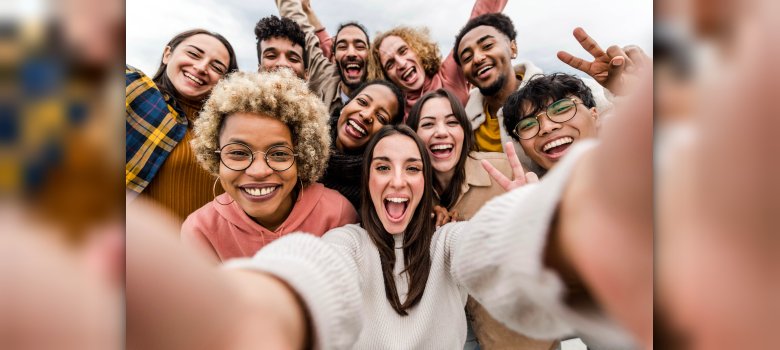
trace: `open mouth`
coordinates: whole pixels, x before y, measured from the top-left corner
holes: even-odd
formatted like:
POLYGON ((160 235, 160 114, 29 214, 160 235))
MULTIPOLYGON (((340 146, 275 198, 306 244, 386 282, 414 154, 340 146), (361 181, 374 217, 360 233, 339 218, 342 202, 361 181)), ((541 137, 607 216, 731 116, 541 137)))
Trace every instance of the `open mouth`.
POLYGON ((357 63, 349 63, 345 66, 344 72, 345 72, 347 77, 352 78, 360 78, 361 76, 362 69, 362 65, 361 65, 357 63))
POLYGON ((253 199, 264 199, 270 197, 282 186, 278 185, 267 185, 265 186, 252 186, 240 187, 241 192, 253 199))
POLYGON ((411 84, 415 82, 417 77, 417 72, 416 67, 412 66, 404 72, 401 76, 401 80, 407 84, 411 84))
POLYGON ((477 78, 482 79, 486 78, 488 75, 490 70, 494 68, 493 67, 492 65, 487 65, 477 70, 476 74, 477 78))
POLYGON ((407 208, 408 208, 409 198, 401 197, 389 197, 384 199, 384 204, 385 210, 387 214, 388 219, 392 222, 401 222, 405 216, 407 208))
POLYGON ((367 136, 367 132, 364 125, 358 122, 353 119, 349 119, 345 125, 344 129, 347 134, 355 139, 359 139, 367 136))
POLYGON ((204 85, 205 83, 204 81, 194 76, 189 73, 185 72, 183 72, 183 75, 192 81, 199 85, 204 85))
POLYGON ((433 157, 441 159, 449 158, 452 154, 454 149, 454 144, 434 144, 429 147, 429 149, 433 157))
POLYGON ((562 156, 565 151, 570 147, 574 140, 570 137, 561 137, 563 138, 556 139, 545 144, 542 148, 542 150, 545 154, 556 157, 562 156))

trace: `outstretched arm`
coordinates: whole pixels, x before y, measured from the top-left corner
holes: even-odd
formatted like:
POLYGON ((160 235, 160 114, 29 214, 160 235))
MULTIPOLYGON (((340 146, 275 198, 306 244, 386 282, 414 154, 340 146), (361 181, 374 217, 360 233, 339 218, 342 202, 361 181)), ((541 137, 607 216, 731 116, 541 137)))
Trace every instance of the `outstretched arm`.
POLYGON ((319 46, 325 58, 330 59, 332 58, 332 47, 333 41, 327 32, 326 29, 317 16, 310 4, 310 0, 302 0, 302 8, 304 13, 307 17, 314 29, 315 34, 319 40, 320 44, 319 46))
MULTIPOLYGON (((316 32, 316 28, 310 21, 303 7, 301 0, 276 0, 277 7, 279 11, 280 16, 292 19, 301 27, 305 34, 305 47, 308 57, 308 66, 307 70, 308 78, 310 82, 316 81, 324 75, 333 74, 333 68, 328 56, 322 48, 319 36, 316 32)), ((327 37, 327 33, 320 33, 327 37)))
POLYGON ((557 57, 566 64, 589 75, 605 88, 616 95, 627 95, 636 85, 639 77, 637 73, 645 69, 648 65, 652 65, 651 59, 637 46, 631 45, 621 48, 615 45, 610 46, 605 53, 596 41, 579 27, 574 30, 573 34, 583 48, 594 57, 594 61, 589 61, 576 57, 565 51, 559 51, 557 57))

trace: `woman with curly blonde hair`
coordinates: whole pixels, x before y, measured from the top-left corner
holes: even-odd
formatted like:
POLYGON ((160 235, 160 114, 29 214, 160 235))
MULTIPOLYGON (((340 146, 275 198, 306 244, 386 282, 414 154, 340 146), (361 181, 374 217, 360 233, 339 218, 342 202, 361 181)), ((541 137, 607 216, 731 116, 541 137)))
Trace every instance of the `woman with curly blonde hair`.
POLYGON ((302 231, 320 236, 330 229, 359 221, 356 211, 346 198, 316 182, 322 175, 326 167, 330 145, 327 111, 317 96, 310 92, 305 83, 286 70, 275 72, 254 73, 241 72, 230 75, 215 87, 194 127, 195 136, 191 143, 194 152, 202 167, 215 176, 226 192, 190 215, 182 226, 181 237, 184 243, 196 247, 214 260, 224 261, 229 258, 250 256, 273 240, 291 232, 302 231))
MULTIPOLYGON (((465 105, 468 99, 469 84, 456 63, 451 52, 443 61, 436 43, 431 40, 427 28, 412 28, 404 26, 400 26, 383 33, 378 33, 371 51, 369 69, 369 79, 380 78, 389 80, 398 86, 404 93, 406 104, 405 109, 408 113, 416 101, 426 93, 442 88, 448 89, 465 105)), ((477 0, 472 10, 470 19, 483 14, 501 12, 505 6, 508 0, 477 0)))

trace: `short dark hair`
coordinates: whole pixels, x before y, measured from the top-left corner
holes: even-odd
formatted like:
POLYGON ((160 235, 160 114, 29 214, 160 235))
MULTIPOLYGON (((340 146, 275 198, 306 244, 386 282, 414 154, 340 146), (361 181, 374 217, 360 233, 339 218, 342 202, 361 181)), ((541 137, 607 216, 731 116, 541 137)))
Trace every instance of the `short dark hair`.
POLYGON ((360 215, 363 227, 378 250, 386 298, 398 315, 403 316, 408 315, 408 310, 420 303, 424 293, 432 264, 430 251, 432 238, 435 230, 434 219, 430 217, 433 211, 432 166, 426 147, 413 130, 405 125, 385 125, 372 138, 366 147, 363 160, 363 165, 360 215), (384 208, 375 208, 368 186, 375 147, 382 139, 394 135, 403 135, 414 141, 420 154, 423 165, 424 188, 421 200, 415 209, 403 235, 403 255, 404 263, 408 277, 408 293, 406 299, 402 302, 398 294, 394 276, 394 269, 396 256, 393 236, 386 231, 377 214, 377 210, 384 210, 384 208))
MULTIPOLYGON (((228 52, 229 58, 227 69, 225 75, 238 71, 238 67, 236 55, 232 46, 226 38, 220 34, 203 29, 192 29, 180 33, 173 37, 166 45, 171 52, 180 44, 185 40, 190 37, 200 34, 211 36, 219 41, 224 45, 228 52)), ((161 60, 158 69, 152 79, 160 90, 170 95, 174 95, 176 90, 166 73, 167 65, 161 60)))
POLYGON ((350 101, 362 91, 362 90, 371 85, 375 85, 376 84, 385 86, 391 90, 395 96, 398 106, 396 114, 392 115, 392 120, 390 124, 402 124, 401 122, 405 114, 405 100, 401 91, 396 85, 386 80, 380 79, 373 79, 365 82, 361 84, 351 92, 350 96, 350 101))
POLYGON ((305 34, 294 20, 284 17, 279 18, 273 15, 260 19, 256 24, 254 31, 256 38, 256 46, 259 63, 262 59, 261 48, 261 41, 271 38, 282 38, 290 40, 294 44, 302 46, 304 68, 308 69, 308 53, 306 49, 305 34))
MULTIPOLYGON (((528 115, 534 115, 545 109, 550 102, 565 98, 571 95, 575 96, 582 100, 584 105, 589 108, 595 107, 596 103, 590 88, 579 78, 570 74, 560 73, 555 73, 547 75, 539 74, 532 76, 525 86, 510 95, 505 103, 503 107, 504 123, 505 130, 511 131, 521 119, 528 115), (524 103, 529 104, 532 108, 531 112, 524 115, 522 108, 524 103)), ((518 136, 511 132, 507 133, 514 139, 519 141, 518 136)))
POLYGON ((359 23, 354 21, 344 23, 340 24, 336 32, 336 36, 333 38, 332 43, 331 52, 335 55, 337 40, 338 42, 338 35, 344 28, 352 26, 352 27, 356 27, 362 31, 366 38, 366 43, 370 48, 370 38, 366 28, 359 23))
POLYGON ((418 129, 421 115, 421 111, 426 102, 434 98, 444 98, 448 100, 454 116, 463 130, 464 136, 460 155, 456 164, 454 174, 448 188, 440 188, 440 204, 450 210, 461 194, 461 186, 466 181, 465 168, 465 164, 470 152, 477 151, 475 138, 470 121, 460 101, 453 93, 446 89, 440 88, 421 97, 413 106, 405 123, 416 132, 418 129))
POLYGON ((517 35, 515 28, 511 19, 507 16, 501 13, 491 13, 478 16, 469 20, 457 35, 454 43, 453 56, 457 65, 461 66, 458 49, 463 36, 473 29, 480 26, 490 26, 507 36, 511 40, 515 40, 517 35))

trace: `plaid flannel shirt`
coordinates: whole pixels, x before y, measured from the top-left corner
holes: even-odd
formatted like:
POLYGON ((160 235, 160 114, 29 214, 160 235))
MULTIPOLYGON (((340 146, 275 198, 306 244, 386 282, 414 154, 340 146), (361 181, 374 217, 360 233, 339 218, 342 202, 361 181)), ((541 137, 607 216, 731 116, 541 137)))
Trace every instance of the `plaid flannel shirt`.
POLYGON ((142 72, 126 64, 126 188, 129 193, 140 194, 152 180, 172 150, 184 136, 187 130, 187 121, 170 96, 161 92, 152 80, 142 72))

